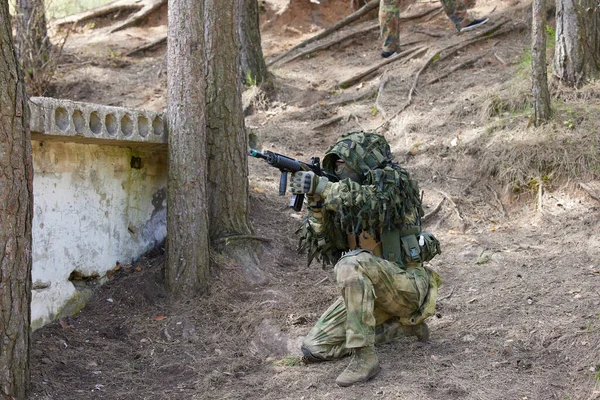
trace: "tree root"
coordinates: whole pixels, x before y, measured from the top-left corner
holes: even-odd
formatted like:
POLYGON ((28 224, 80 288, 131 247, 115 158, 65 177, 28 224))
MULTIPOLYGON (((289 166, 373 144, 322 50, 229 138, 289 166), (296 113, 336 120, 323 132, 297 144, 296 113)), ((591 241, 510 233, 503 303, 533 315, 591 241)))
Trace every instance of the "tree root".
POLYGON ((294 51, 300 48, 302 48, 311 43, 321 39, 340 29, 341 28, 350 24, 369 12, 379 6, 380 0, 372 0, 357 11, 347 16, 329 28, 318 34, 304 41, 288 50, 267 63, 267 66, 271 66, 286 57, 294 51))
POLYGON ((388 58, 376 65, 363 72, 348 79, 340 83, 339 87, 343 88, 347 88, 352 86, 360 81, 360 80, 376 71, 382 67, 390 63, 400 60, 402 64, 406 63, 410 59, 426 51, 429 47, 423 46, 416 49, 412 48, 403 52, 397 54, 388 58))
POLYGON ((167 0, 146 0, 140 4, 142 5, 141 9, 132 15, 124 21, 118 24, 110 30, 110 34, 118 31, 135 25, 159 8, 167 4, 167 0))
POLYGON ((430 219, 436 214, 440 211, 442 204, 445 201, 446 197, 444 196, 436 206, 430 213, 428 213, 422 217, 421 218, 421 222, 424 223, 430 219))
POLYGON ((138 10, 142 8, 144 4, 137 3, 133 0, 121 0, 81 13, 58 19, 52 24, 60 29, 63 25, 73 24, 81 25, 84 22, 90 20, 103 17, 123 11, 138 10))
POLYGON ((412 97, 416 90, 420 76, 427 67, 432 63, 442 61, 458 51, 479 41, 508 33, 514 29, 514 27, 505 30, 497 31, 509 21, 504 20, 482 32, 471 39, 449 45, 439 50, 430 57, 416 74, 413 84, 409 92, 407 100, 402 107, 389 118, 376 128, 375 131, 381 129, 402 112, 412 103, 412 97), (449 53, 442 55, 446 50, 449 53))
MULTIPOLYGON (((294 51, 331 34, 352 23, 379 5, 380 0, 372 0, 356 12, 351 14, 324 31, 291 48, 267 63, 267 66, 271 66, 277 63, 281 60, 287 57, 294 51)), ((377 28, 380 25, 377 23, 357 32, 353 33, 324 45, 324 48, 329 48, 335 44, 348 39, 360 33, 364 33, 377 28)), ((404 21, 416 19, 426 16, 438 10, 439 7, 429 9, 417 14, 415 14, 400 18, 400 21, 404 21)), ((282 65, 291 61, 292 60, 323 49, 318 46, 314 50, 310 50, 289 60, 285 61, 282 65)))
POLYGON ((454 72, 460 69, 470 66, 482 58, 490 54, 491 50, 484 53, 476 56, 462 63, 455 66, 446 72, 439 76, 434 78, 427 82, 427 86, 428 85, 435 83, 448 76, 454 72))
POLYGON ((459 208, 449 195, 442 191, 438 190, 437 190, 442 196, 448 200, 453 207, 459 220, 461 224, 461 230, 464 231, 465 227, 464 219, 461 214, 459 208))
POLYGON ((126 52, 126 56, 131 56, 144 51, 152 48, 167 41, 167 35, 164 35, 164 36, 144 45, 138 47, 134 49, 127 53, 126 52))
POLYGON ((335 45, 344 41, 364 34, 379 27, 379 22, 368 26, 365 28, 355 31, 336 39, 320 45, 316 46, 312 48, 299 53, 286 60, 282 61, 278 66, 281 66, 302 57, 305 57, 319 51, 327 49, 335 45))
POLYGON ((322 123, 313 127, 312 129, 314 130, 318 130, 327 127, 343 120, 345 116, 341 115, 343 116, 338 116, 330 118, 322 123))

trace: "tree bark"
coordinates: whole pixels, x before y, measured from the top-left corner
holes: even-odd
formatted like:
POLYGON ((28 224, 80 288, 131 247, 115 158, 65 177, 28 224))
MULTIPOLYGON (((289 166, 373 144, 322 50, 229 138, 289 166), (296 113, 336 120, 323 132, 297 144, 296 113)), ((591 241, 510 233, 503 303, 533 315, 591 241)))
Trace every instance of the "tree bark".
POLYGON ((534 122, 536 126, 548 120, 551 114, 550 97, 548 89, 546 55, 546 0, 534 0, 532 7, 533 8, 532 35, 532 89, 534 109, 534 122))
POLYGON ((47 30, 47 23, 45 13, 45 9, 43 0, 17 0, 17 10, 18 16, 16 19, 17 45, 17 54, 23 68, 26 73, 26 78, 33 78, 37 74, 43 74, 44 64, 49 62, 51 46, 47 30))
POLYGON ((245 129, 242 108, 239 58, 240 52, 238 30, 240 14, 240 0, 206 0, 205 13, 207 74, 205 79, 208 83, 206 97, 208 156, 208 185, 210 196, 210 234, 212 240, 226 236, 252 233, 248 219, 249 207, 247 151, 248 141, 245 129))
POLYGON ((209 240, 208 217, 209 204, 206 184, 207 172, 206 117, 205 107, 206 85, 204 26, 204 2, 192 0, 171 0, 168 9, 167 78, 167 87, 168 105, 167 110, 169 129, 168 145, 167 252, 165 273, 167 286, 172 293, 177 293, 180 297, 206 292, 209 284, 209 240))
POLYGON ((554 60, 554 73, 562 82, 571 87, 579 87, 588 80, 600 76, 600 7, 597 0, 581 0, 576 2, 572 0, 556 0, 556 42, 554 60))
POLYGON ((12 39, 12 34, 8 4, 7 0, 0 0, 0 398, 24 399, 29 385, 30 373, 29 367, 31 283, 33 194, 32 190, 33 174, 29 125, 29 111, 23 75, 18 63, 12 39))
POLYGON ((257 0, 239 0, 240 19, 239 32, 241 44, 241 60, 242 78, 246 84, 260 84, 268 80, 268 70, 264 58, 262 49, 259 22, 259 9, 257 0))

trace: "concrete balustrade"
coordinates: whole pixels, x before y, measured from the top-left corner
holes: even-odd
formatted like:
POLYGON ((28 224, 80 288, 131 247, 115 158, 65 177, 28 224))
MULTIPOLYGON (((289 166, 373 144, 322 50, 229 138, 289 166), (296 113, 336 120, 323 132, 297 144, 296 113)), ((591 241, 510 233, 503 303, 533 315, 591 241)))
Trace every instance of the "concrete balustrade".
POLYGON ((68 100, 42 97, 35 97, 30 99, 32 139, 40 139, 39 135, 65 139, 74 142, 100 142, 107 144, 128 146, 132 142, 154 145, 167 145, 167 132, 165 119, 162 113, 72 101, 68 100))

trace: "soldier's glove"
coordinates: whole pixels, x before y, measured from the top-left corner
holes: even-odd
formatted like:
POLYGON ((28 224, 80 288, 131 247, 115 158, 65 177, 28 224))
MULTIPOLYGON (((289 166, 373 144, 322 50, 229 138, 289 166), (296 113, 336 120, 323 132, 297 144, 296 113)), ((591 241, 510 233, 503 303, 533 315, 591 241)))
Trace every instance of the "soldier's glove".
POLYGON ((327 178, 318 176, 312 171, 299 171, 292 174, 289 189, 294 194, 306 194, 309 196, 320 196, 325 188, 329 181, 327 178))

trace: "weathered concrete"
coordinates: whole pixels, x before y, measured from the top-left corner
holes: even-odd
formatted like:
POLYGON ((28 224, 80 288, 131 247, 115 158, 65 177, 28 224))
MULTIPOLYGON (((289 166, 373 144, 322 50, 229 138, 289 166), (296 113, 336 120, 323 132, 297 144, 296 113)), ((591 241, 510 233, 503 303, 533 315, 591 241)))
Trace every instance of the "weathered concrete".
POLYGON ((46 98, 33 98, 31 123, 34 172, 33 262, 32 327, 37 328, 60 316, 78 311, 85 304, 86 293, 78 291, 69 278, 73 274, 89 277, 102 277, 119 262, 127 264, 158 244, 166 237, 166 187, 167 179, 166 128, 162 114, 150 112, 46 98))
POLYGON ((130 146, 141 147, 145 146, 162 147, 167 145, 167 132, 165 120, 162 114, 149 111, 137 110, 78 102, 68 100, 38 97, 33 97, 30 102, 32 139, 49 140, 58 140, 71 142, 94 143, 105 145, 130 146))

